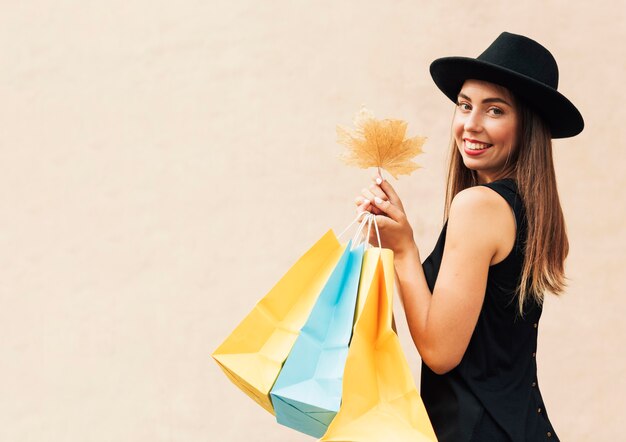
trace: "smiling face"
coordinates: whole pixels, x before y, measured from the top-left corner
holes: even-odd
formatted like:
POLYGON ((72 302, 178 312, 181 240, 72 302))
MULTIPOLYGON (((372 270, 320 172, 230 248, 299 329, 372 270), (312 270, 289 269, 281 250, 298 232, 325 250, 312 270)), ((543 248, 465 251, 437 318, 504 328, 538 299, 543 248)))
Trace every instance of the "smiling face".
POLYGON ((452 128, 456 144, 466 167, 476 171, 479 183, 487 183, 497 179, 498 175, 510 164, 517 147, 519 116, 514 104, 513 97, 505 88, 488 82, 476 80, 466 80, 459 93, 452 128))

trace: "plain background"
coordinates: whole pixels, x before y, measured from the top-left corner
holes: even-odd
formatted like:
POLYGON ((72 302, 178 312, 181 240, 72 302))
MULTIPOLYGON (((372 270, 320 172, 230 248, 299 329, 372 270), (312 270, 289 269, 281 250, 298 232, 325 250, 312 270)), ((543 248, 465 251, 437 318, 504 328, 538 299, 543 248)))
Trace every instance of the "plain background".
MULTIPOLYGON (((312 439, 283 427, 228 381, 209 355, 298 257, 330 228, 340 232, 355 216, 353 201, 374 172, 347 167, 337 159, 343 148, 335 143, 335 125, 349 125, 363 103, 379 117, 406 119, 410 134, 430 137, 417 160, 424 168, 394 183, 406 207, 423 260, 431 251, 442 223, 445 165, 453 105, 437 89, 427 72, 432 59, 450 55, 478 56, 502 30, 528 35, 546 45, 557 58, 561 73, 559 89, 579 107, 587 123, 581 136, 555 142, 554 150, 559 188, 572 246, 566 269, 570 284, 563 298, 548 297, 539 329, 539 381, 553 425, 563 441, 616 440, 621 435, 626 389, 623 269, 626 243, 624 216, 626 113, 625 72, 626 10, 622 1, 575 3, 568 1, 272 1, 45 1, 3 2, 0 9, 0 282, 0 441, 303 441, 312 439)), ((417 381, 419 360, 396 302, 399 333, 417 381)))

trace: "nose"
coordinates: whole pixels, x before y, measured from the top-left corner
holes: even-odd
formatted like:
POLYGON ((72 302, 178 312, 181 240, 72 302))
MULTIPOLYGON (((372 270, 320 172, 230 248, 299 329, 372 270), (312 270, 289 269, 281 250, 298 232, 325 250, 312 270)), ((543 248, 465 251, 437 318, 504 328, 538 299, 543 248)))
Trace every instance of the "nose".
POLYGON ((466 132, 478 132, 482 129, 482 125, 479 112, 477 110, 473 109, 470 113, 466 115, 466 118, 464 124, 464 128, 466 132))

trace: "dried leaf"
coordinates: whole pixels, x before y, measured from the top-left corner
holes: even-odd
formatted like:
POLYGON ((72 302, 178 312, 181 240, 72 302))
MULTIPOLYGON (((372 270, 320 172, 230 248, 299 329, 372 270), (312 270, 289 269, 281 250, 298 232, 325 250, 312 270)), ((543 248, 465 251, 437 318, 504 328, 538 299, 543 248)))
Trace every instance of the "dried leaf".
POLYGON ((362 168, 377 167, 384 169, 397 179, 398 175, 408 175, 421 166, 410 159, 423 152, 422 147, 427 138, 418 136, 411 138, 405 138, 407 123, 401 120, 389 119, 377 120, 371 112, 364 107, 355 115, 353 130, 337 125, 337 141, 348 148, 348 154, 341 157, 347 164, 357 166, 362 168))

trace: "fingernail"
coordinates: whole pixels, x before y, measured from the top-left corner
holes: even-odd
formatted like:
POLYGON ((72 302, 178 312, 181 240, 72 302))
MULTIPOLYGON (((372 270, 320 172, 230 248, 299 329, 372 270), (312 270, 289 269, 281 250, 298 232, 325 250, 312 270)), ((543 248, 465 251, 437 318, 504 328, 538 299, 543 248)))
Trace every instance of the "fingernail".
POLYGON ((363 203, 366 204, 370 204, 370 200, 366 199, 363 199, 363 203))
POLYGON ((375 197, 375 200, 376 204, 380 204, 384 201, 381 198, 377 197, 375 197))
POLYGON ((376 182, 379 186, 382 182, 383 181, 379 178, 378 179, 377 177, 376 182))

